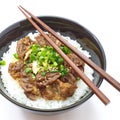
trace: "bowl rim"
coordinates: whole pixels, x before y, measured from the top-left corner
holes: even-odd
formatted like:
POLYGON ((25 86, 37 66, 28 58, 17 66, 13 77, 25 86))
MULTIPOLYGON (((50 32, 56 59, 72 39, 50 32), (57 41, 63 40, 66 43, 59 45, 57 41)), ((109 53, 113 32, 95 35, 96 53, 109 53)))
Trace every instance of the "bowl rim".
MULTIPOLYGON (((4 96, 8 100, 18 106, 22 108, 24 108, 28 110, 38 112, 45 113, 45 112, 49 113, 53 113, 63 111, 70 110, 68 109, 74 108, 80 105, 79 101, 69 106, 66 106, 62 108, 50 109, 44 109, 34 108, 30 107, 18 102, 11 98, 7 95, 0 89, 0 94, 4 96)), ((103 63, 103 69, 106 70, 106 57, 105 52, 103 48, 103 47, 100 42, 94 34, 89 30, 88 29, 77 22, 75 22, 75 21, 64 17, 54 16, 37 16, 37 17, 45 19, 59 19, 67 21, 69 21, 69 22, 81 27, 82 28, 94 39, 99 46, 100 49, 103 57, 104 58, 103 61, 104 65, 103 63)), ((28 19, 24 19, 20 20, 12 24, 3 30, 0 34, 0 40, 2 37, 3 36, 12 30, 18 27, 20 27, 20 23, 28 21, 26 20, 28 19)), ((95 93, 91 92, 87 97, 86 95, 86 100, 84 100, 80 103, 85 103, 85 101, 86 101, 95 93)), ((103 80, 101 77, 101 79, 97 85, 99 88, 103 80)))

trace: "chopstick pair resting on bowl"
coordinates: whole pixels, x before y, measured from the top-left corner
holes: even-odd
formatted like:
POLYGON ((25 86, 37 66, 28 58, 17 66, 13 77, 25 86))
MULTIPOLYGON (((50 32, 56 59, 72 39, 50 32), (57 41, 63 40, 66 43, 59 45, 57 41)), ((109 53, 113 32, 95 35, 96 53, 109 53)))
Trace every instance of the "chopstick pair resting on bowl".
POLYGON ((37 24, 40 24, 41 25, 49 32, 64 44, 69 48, 79 57, 91 67, 94 69, 114 87, 119 91, 120 91, 120 83, 113 78, 113 77, 108 74, 102 69, 93 62, 79 51, 76 49, 70 44, 66 41, 52 29, 43 22, 38 18, 32 14, 24 8, 22 6, 18 6, 18 7, 21 11, 26 17, 29 21, 38 31, 39 32, 44 36, 49 43, 62 57, 76 72, 80 77, 90 88, 104 104, 107 105, 110 101, 98 88, 82 71, 71 61, 57 45, 49 38, 37 24), (37 22, 34 22, 35 21, 37 22))

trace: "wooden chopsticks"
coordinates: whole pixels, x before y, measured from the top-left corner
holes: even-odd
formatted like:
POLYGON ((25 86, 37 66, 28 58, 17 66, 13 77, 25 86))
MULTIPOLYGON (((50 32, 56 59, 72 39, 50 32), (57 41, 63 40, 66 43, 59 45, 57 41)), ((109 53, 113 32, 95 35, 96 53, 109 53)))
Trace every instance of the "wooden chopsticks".
POLYGON ((89 59, 78 51, 71 45, 63 39, 63 38, 56 34, 57 33, 53 30, 39 19, 33 15, 31 13, 21 6, 18 7, 21 11, 26 17, 33 26, 43 35, 50 44, 50 45, 54 47, 54 48, 63 58, 77 73, 80 77, 93 91, 104 104, 106 105, 111 101, 97 88, 99 87, 96 87, 90 79, 75 65, 61 50, 50 38, 46 35, 38 25, 34 22, 35 21, 37 21, 40 24, 45 28, 57 38, 64 44, 68 47, 83 60, 90 66, 100 73, 107 81, 117 89, 120 91, 120 83, 119 83, 113 78, 109 75, 103 70, 94 63, 89 59), (33 19, 35 20, 34 21, 33 21, 32 19, 33 19))
POLYGON ((24 8, 22 6, 18 6, 21 8, 27 13, 35 20, 40 24, 48 31, 57 38, 64 44, 68 47, 78 56, 91 67, 95 70, 102 76, 114 87, 119 91, 120 91, 120 83, 107 73, 101 68, 92 61, 89 59, 83 54, 79 51, 77 50, 63 38, 57 34, 56 33, 55 31, 48 26, 38 18, 36 17, 24 8))

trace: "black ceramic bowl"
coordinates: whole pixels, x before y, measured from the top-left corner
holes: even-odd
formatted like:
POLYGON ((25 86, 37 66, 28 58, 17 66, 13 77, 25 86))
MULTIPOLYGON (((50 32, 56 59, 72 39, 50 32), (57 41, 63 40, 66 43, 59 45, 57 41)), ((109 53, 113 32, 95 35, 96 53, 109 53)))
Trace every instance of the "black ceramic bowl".
MULTIPOLYGON (((41 21, 42 20, 48 25, 56 31, 57 31, 66 36, 68 36, 73 39, 75 39, 82 45, 83 49, 88 50, 92 57, 90 58, 98 65, 105 70, 106 68, 106 59, 105 54, 103 48, 101 44, 95 36, 88 30, 84 27, 70 20, 58 17, 43 16, 45 17, 40 17, 41 21)), ((6 29, 1 33, 0 34, 0 57, 2 57, 3 53, 7 51, 8 49, 8 45, 13 41, 15 41, 27 35, 28 33, 33 32, 35 31, 34 27, 26 20, 23 20, 12 25, 6 29)), ((40 109, 27 106, 20 103, 11 97, 10 97, 3 84, 1 78, 0 79, 0 93, 7 99, 18 106, 19 106, 25 109, 43 114, 59 113, 63 111, 69 110, 84 103, 86 101, 93 95, 93 92, 90 90, 81 98, 75 103, 71 105, 57 109, 50 109, 48 110, 44 109, 40 109)), ((102 81, 102 79, 97 72, 94 72, 94 78, 93 82, 99 87, 101 85, 102 81)))

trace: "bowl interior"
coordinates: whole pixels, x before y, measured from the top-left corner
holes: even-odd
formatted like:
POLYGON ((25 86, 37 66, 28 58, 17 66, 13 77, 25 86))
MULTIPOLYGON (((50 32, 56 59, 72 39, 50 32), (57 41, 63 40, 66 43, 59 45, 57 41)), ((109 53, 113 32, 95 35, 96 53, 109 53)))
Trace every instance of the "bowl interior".
MULTIPOLYGON (((94 62, 98 65, 105 70, 106 68, 106 60, 104 51, 99 41, 98 40, 92 33, 82 26, 70 20, 62 18, 57 17, 43 16, 45 17, 40 17, 44 22, 56 31, 59 32, 65 36, 69 36, 70 38, 75 39, 82 45, 83 49, 87 50, 91 54, 91 58, 93 62, 94 62)), ((26 20, 23 20, 12 25, 6 29, 1 33, 0 34, 0 57, 2 57, 3 53, 7 51, 8 49, 8 47, 12 41, 15 41, 27 35, 27 34, 31 32, 35 32, 35 30, 33 26, 26 20)), ((24 108, 35 111, 42 112, 46 112, 44 111, 51 112, 56 112, 56 109, 48 110, 42 110, 33 108, 23 105, 19 103, 9 96, 2 82, 1 77, 0 79, 0 91, 2 95, 12 102, 24 108)), ((57 109, 57 111, 67 110, 68 108, 72 108, 83 103, 90 98, 93 94, 94 93, 90 90, 77 102, 76 103, 64 108, 57 109)), ((97 72, 94 72, 94 83, 99 87, 102 81, 102 79, 97 72)), ((40 27, 42 27, 41 25, 40 27)))

